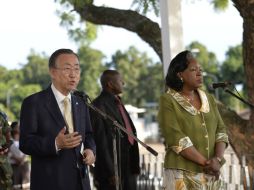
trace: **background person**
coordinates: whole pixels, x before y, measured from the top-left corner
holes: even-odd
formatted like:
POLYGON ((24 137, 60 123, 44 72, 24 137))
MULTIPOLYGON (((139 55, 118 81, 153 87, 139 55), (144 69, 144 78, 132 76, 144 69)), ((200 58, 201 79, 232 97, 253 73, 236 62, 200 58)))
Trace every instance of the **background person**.
MULTIPOLYGON (((140 170, 139 165, 139 151, 137 142, 133 138, 129 138, 123 131, 120 136, 116 135, 117 142, 118 164, 120 180, 116 178, 114 169, 113 148, 113 136, 115 132, 115 128, 110 120, 106 120, 92 110, 91 115, 97 149, 94 173, 95 182, 98 190, 114 190, 116 186, 116 180, 118 180, 122 186, 122 190, 135 190, 137 183, 137 176, 140 170)), ((100 109, 110 116, 114 118, 117 122, 136 135, 136 130, 130 117, 123 105, 119 96, 123 91, 124 82, 119 72, 115 70, 105 70, 102 74, 100 80, 102 88, 102 92, 100 94, 93 102, 94 106, 100 109)))
POLYGON ((223 155, 228 141, 228 137, 226 133, 226 129, 220 115, 215 101, 213 97, 199 88, 202 86, 202 71, 201 67, 192 55, 190 51, 183 51, 176 56, 171 62, 166 77, 166 84, 168 88, 165 94, 160 97, 158 118, 160 127, 166 143, 166 154, 164 162, 165 171, 164 186, 166 190, 206 190, 211 189, 216 190, 223 189, 223 184, 219 177, 220 173, 220 169, 224 161, 223 155))
POLYGON ((30 184, 30 169, 29 165, 28 156, 23 153, 19 148, 20 131, 19 124, 17 121, 15 121, 10 124, 11 129, 11 135, 13 142, 13 143, 10 147, 9 153, 8 154, 8 158, 13 170, 13 175, 12 177, 13 181, 13 185, 14 189, 22 189, 29 188, 30 184))
POLYGON ((11 144, 10 136, 10 129, 7 118, 6 114, 0 111, 0 190, 11 190, 12 188, 12 169, 7 157, 10 144, 11 144))
POLYGON ((49 71, 52 83, 47 89, 32 95, 24 99, 21 109, 20 122, 20 149, 26 154, 31 155, 31 190, 89 190, 90 188, 87 166, 93 164, 95 160, 95 144, 93 139, 88 108, 80 98, 72 95, 71 92, 77 87, 80 77, 80 68, 78 55, 69 49, 59 49, 52 54, 49 60, 49 71))

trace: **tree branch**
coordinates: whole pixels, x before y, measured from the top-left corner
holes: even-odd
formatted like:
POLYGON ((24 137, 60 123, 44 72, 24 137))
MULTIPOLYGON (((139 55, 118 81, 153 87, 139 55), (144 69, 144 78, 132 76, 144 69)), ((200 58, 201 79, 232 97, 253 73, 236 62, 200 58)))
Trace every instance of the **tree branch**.
POLYGON ((105 7, 100 7, 93 5, 86 5, 82 7, 76 7, 75 10, 80 14, 81 18, 92 23, 102 25, 107 25, 126 29, 137 34, 140 38, 146 42, 152 47, 162 61, 161 33, 158 23, 154 22, 146 17, 141 15, 134 11, 130 10, 124 10, 105 7))

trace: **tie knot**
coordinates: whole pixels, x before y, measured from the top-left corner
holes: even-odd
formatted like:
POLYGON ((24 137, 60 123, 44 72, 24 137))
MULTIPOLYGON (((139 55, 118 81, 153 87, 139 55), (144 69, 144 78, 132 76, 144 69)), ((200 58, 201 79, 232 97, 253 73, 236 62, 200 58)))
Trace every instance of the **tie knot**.
POLYGON ((64 104, 68 104, 69 102, 69 98, 66 96, 63 101, 64 104))
POLYGON ((69 102, 69 98, 66 96, 63 101, 64 103, 68 103, 69 102))

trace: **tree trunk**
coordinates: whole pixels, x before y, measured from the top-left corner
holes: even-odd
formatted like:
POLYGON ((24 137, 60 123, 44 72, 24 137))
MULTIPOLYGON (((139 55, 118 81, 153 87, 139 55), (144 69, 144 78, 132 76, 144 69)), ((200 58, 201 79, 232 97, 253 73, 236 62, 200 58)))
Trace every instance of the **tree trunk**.
MULTIPOLYGON (((253 3, 246 3, 246 5, 239 10, 241 10, 240 14, 242 15, 243 19, 243 57, 244 67, 246 75, 246 83, 248 91, 249 102, 253 105, 254 105, 254 1, 251 2, 253 3)), ((249 124, 250 127, 254 127, 254 107, 251 108, 251 113, 250 117, 249 124)))

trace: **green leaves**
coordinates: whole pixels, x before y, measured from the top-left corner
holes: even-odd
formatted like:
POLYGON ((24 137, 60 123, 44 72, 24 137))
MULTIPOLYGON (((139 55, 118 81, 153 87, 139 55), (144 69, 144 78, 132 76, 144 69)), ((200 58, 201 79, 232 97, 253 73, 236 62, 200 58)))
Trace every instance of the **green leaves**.
POLYGON ((136 48, 132 46, 128 50, 124 52, 118 50, 112 57, 112 61, 107 63, 106 66, 109 68, 114 68, 120 72, 125 82, 125 86, 123 98, 126 103, 131 104, 135 106, 143 106, 149 102, 158 102, 158 98, 163 88, 163 71, 161 63, 155 63, 148 57, 146 53, 139 52, 136 48))
POLYGON ((213 0, 211 3, 214 7, 216 10, 224 10, 228 7, 229 3, 229 0, 213 0))
POLYGON ((105 68, 102 63, 102 61, 104 57, 104 55, 98 50, 93 49, 87 46, 83 46, 79 48, 78 52, 80 59, 80 65, 82 70, 81 75, 80 82, 78 88, 79 89, 84 91, 93 99, 99 94, 100 90, 100 86, 98 80, 100 76, 100 75, 105 68))

